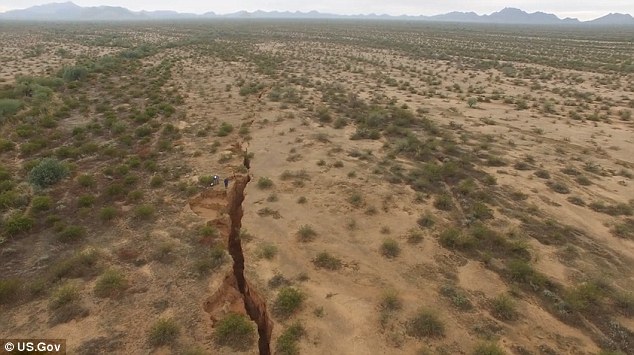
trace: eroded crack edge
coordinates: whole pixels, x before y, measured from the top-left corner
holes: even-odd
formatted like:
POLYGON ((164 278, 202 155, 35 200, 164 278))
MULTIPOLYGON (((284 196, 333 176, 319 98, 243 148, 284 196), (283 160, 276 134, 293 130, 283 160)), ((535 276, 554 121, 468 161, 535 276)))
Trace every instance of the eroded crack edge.
MULTIPOLYGON (((268 314, 266 304, 264 298, 254 289, 249 284, 244 274, 245 262, 240 236, 241 225, 243 214, 243 209, 242 204, 245 198, 245 190, 247 185, 251 179, 249 174, 245 176, 237 176, 234 180, 233 186, 228 192, 228 212, 230 219, 230 230, 228 238, 228 250, 233 260, 233 273, 237 283, 238 289, 243 298, 245 308, 248 315, 257 325, 259 338, 258 345, 260 355, 271 355, 270 344, 273 324, 268 314)), ((248 162, 244 167, 248 167, 248 162)))

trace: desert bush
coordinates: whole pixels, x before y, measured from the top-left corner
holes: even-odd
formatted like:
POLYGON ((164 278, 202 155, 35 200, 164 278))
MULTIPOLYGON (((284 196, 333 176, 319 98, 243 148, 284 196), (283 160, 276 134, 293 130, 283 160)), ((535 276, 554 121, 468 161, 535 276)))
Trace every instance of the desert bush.
POLYGON ((358 208, 363 204, 364 200, 364 199, 361 193, 358 192, 354 192, 349 196, 347 201, 353 206, 357 208, 358 208))
POLYGON ((233 313, 229 313, 228 315, 219 321, 214 330, 214 340, 218 345, 230 347, 235 350, 245 350, 251 347, 255 339, 255 328, 252 322, 244 315, 233 313))
POLYGON ((43 188, 53 185, 68 175, 68 168, 63 164, 57 160, 52 158, 45 158, 30 170, 28 177, 29 182, 36 187, 43 188))
POLYGON ((417 244, 423 241, 423 234, 418 230, 414 228, 412 228, 407 232, 406 236, 405 236, 408 243, 413 244, 417 244))
POLYGON ((230 134, 234 129, 234 128, 231 124, 224 122, 223 122, 218 129, 217 134, 217 136, 222 137, 224 137, 230 134))
POLYGON ((495 343, 483 343, 478 345, 477 345, 472 354, 475 355, 505 355, 505 352, 495 343))
POLYGON ((400 254, 401 250, 398 244, 398 242, 392 239, 385 239, 381 245, 380 249, 380 253, 385 257, 390 259, 395 258, 400 254))
POLYGON ((444 325, 435 313, 428 310, 420 310, 411 318, 407 321, 406 328, 407 334, 419 339, 428 338, 435 338, 444 336, 445 329, 444 325))
POLYGON ((22 214, 16 213, 6 218, 3 227, 4 231, 7 236, 12 237, 28 231, 33 228, 35 221, 31 217, 22 214))
POLYGON ((84 237, 86 233, 85 228, 81 226, 74 225, 70 225, 63 228, 59 233, 57 237, 60 242, 66 243, 70 243, 75 242, 84 237))
POLYGON ((0 279, 0 304, 6 304, 10 303, 14 301, 18 298, 19 292, 22 284, 19 279, 0 279))
POLYGON ((305 297, 303 293, 295 288, 289 287, 284 287, 279 291, 277 296, 273 304, 273 312, 278 318, 285 319, 289 318, 293 314, 300 308, 303 302, 305 297))
POLYGON ((518 318, 518 314, 516 310, 516 305, 514 301, 507 295, 502 294, 494 298, 491 302, 491 310, 493 315, 497 318, 502 320, 509 321, 514 320, 518 318))
POLYGON ((64 258, 55 264, 53 264, 50 270, 50 274, 55 281, 65 278, 69 278, 84 277, 92 274, 97 270, 98 253, 93 249, 89 249, 75 254, 69 257, 64 258))
POLYGON ((433 204, 437 209, 444 211, 450 211, 454 206, 451 196, 447 194, 443 194, 436 196, 436 197, 433 204))
POLYGON ((585 206, 585 202, 584 201, 581 197, 575 196, 571 196, 567 198, 567 201, 573 204, 580 206, 585 206))
POLYGON ((587 177, 582 175, 580 176, 578 176, 575 180, 577 183, 583 186, 587 186, 592 185, 592 181, 587 177))
POLYGON ((421 215, 417 221, 417 224, 422 228, 428 228, 433 227, 435 223, 435 219, 432 214, 428 212, 422 215, 421 215))
POLYGON ((180 330, 179 326, 173 319, 167 318, 163 318, 155 322, 150 329, 148 335, 148 341, 150 345, 157 347, 157 346, 170 345, 174 343, 178 337, 180 330))
POLYGON ((53 293, 49 302, 49 308, 54 310, 62 307, 71 303, 78 301, 80 297, 79 291, 76 286, 70 283, 67 283, 57 288, 53 293))
POLYGON ((283 355, 299 355, 299 349, 297 344, 301 338, 305 333, 304 327, 298 321, 287 328, 278 338, 276 342, 276 354, 283 355))
POLYGON ((440 289, 440 293, 444 296, 448 298, 455 307, 462 310, 469 310, 473 308, 471 301, 461 292, 451 285, 443 285, 440 289))
POLYGON ((548 186, 554 191, 561 194, 569 194, 570 192, 570 190, 564 183, 560 182, 553 182, 548 184, 548 186))
POLYGON ((206 252, 195 262, 194 267, 200 276, 206 275, 213 271, 217 269, 224 264, 227 259, 226 253, 224 249, 218 246, 217 246, 206 252))
POLYGON ((334 256, 333 256, 327 252, 320 252, 313 261, 314 265, 319 268, 323 268, 329 270, 337 270, 341 268, 342 264, 341 260, 334 256))
POLYGON ((111 269, 104 272, 97 280, 94 290, 96 296, 101 297, 115 297, 119 295, 124 291, 127 286, 127 280, 124 274, 120 271, 111 269))
POLYGON ((464 250, 468 250, 472 249, 475 245, 476 241, 471 235, 464 233, 457 229, 453 228, 450 228, 445 230, 439 234, 439 241, 441 245, 447 248, 454 249, 464 250))
POLYGON ((536 176, 541 179, 550 179, 550 173, 547 171, 543 169, 538 169, 540 170, 535 171, 535 176, 536 176))
POLYGON ((381 297, 380 304, 379 302, 379 307, 382 311, 393 312, 398 311, 403 307, 402 301, 399 296, 397 292, 393 290, 386 290, 381 297))
POLYGON ((258 248, 256 252, 256 254, 259 258, 263 258, 269 260, 273 259, 277 253, 278 251, 277 247, 275 245, 268 243, 262 243, 258 248))
POLYGON ((606 292, 595 282, 586 282, 566 290, 562 298, 568 304, 572 310, 580 312, 596 313, 600 309, 602 301, 606 292))
POLYGON ((52 202, 50 196, 34 196, 32 200, 31 201, 31 209, 35 212, 39 212, 46 211, 50 209, 52 205, 52 202))
POLYGON ((134 215, 135 219, 140 220, 147 220, 151 219, 154 215, 155 213, 155 209, 153 206, 149 205, 140 205, 134 209, 134 215))
POLYGON ((634 316, 634 292, 617 292, 614 296, 614 301, 617 308, 624 316, 629 317, 634 316))
POLYGON ((159 175, 154 175, 150 180, 150 187, 152 188, 156 188, 161 187, 164 183, 164 179, 159 175))
POLYGON ((13 115, 18 112, 23 105, 22 101, 17 99, 1 98, 0 101, 0 123, 2 123, 5 118, 13 115))
POLYGON ((116 208, 112 206, 106 206, 101 209, 99 213, 99 218, 103 221, 109 221, 113 219, 117 216, 118 212, 116 208))
POLYGON ((305 204, 307 202, 307 198, 303 196, 301 196, 297 199, 297 203, 300 204, 305 204))
POLYGON ((91 195, 81 195, 83 196, 79 196, 78 201, 77 203, 79 207, 90 207, 94 204, 96 199, 95 196, 91 195))
POLYGON ((266 177, 261 177, 258 179, 257 186, 257 187, 264 190, 264 189, 268 189, 272 187, 273 186, 273 182, 270 178, 266 177))
POLYGON ((299 241, 304 242, 310 242, 314 240, 317 235, 317 232, 309 225, 304 225, 299 228, 297 234, 299 241))
POLYGON ((92 175, 84 174, 83 174, 78 176, 77 181, 82 187, 92 187, 97 183, 92 175))
POLYGON ((88 68, 81 66, 68 66, 61 69, 60 76, 66 81, 79 81, 84 79, 88 74, 88 68))

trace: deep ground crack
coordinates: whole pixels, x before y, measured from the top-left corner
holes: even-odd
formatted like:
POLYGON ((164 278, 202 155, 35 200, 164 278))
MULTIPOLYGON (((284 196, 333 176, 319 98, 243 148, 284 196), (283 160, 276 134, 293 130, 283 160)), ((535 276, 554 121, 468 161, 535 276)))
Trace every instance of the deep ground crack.
POLYGON ((250 182, 250 175, 236 177, 232 187, 228 193, 228 213, 230 217, 230 231, 228 239, 228 250, 233 260, 233 274, 237 283, 238 289, 243 298, 246 311, 250 318, 257 324, 259 337, 258 346, 260 355, 271 355, 270 343, 273 325, 267 311, 265 300, 257 291, 251 288, 244 275, 245 263, 240 237, 241 223, 243 215, 243 209, 242 204, 245 197, 244 192, 248 183, 250 182))

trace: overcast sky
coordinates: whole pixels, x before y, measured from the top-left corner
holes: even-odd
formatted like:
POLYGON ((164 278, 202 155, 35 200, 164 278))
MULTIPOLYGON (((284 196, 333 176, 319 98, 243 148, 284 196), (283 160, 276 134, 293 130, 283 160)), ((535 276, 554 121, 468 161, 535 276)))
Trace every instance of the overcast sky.
MULTIPOLYGON (((307 1, 303 0, 242 0, 238 1, 216 0, 181 0, 177 1, 171 0, 73 0, 79 6, 96 6, 101 5, 122 6, 134 11, 143 10, 172 10, 183 12, 203 13, 208 11, 212 11, 222 14, 244 10, 251 11, 258 10, 303 11, 316 10, 322 12, 342 14, 366 14, 371 13, 397 15, 405 14, 414 15, 432 15, 454 11, 473 11, 479 14, 488 14, 506 7, 516 7, 529 12, 541 11, 553 13, 561 17, 575 17, 581 20, 593 19, 611 12, 628 13, 634 15, 634 0, 488 0, 484 1, 470 0, 443 0, 439 1, 425 0, 334 0, 307 1)), ((62 2, 59 0, 0 0, 0 12, 53 2, 62 2)))

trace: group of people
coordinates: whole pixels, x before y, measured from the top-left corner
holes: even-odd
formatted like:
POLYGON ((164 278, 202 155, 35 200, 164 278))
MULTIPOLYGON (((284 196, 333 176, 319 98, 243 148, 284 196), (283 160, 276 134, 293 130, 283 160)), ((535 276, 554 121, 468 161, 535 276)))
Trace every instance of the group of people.
MULTIPOLYGON (((220 178, 218 175, 214 175, 212 180, 211 185, 212 187, 219 184, 220 178)), ((223 180, 225 188, 227 189, 228 187, 229 182, 229 178, 226 178, 223 180)))

